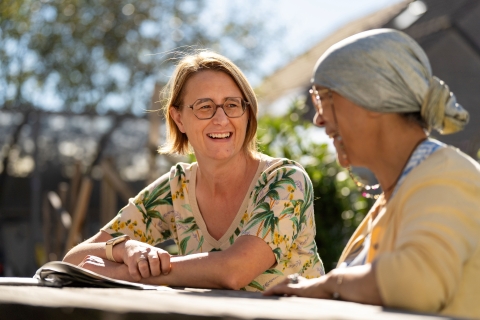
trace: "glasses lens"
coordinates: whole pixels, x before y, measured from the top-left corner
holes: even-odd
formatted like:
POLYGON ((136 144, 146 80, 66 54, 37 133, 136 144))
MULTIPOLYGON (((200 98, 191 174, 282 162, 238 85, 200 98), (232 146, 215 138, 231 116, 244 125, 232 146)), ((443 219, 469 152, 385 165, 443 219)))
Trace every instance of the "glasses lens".
POLYGON ((200 99, 195 102, 193 106, 193 111, 196 116, 200 119, 207 119, 212 117, 215 112, 216 107, 214 103, 209 99, 200 99))
POLYGON ((225 102, 223 106, 224 111, 228 117, 238 117, 242 116, 244 112, 244 109, 241 98, 228 98, 225 102))

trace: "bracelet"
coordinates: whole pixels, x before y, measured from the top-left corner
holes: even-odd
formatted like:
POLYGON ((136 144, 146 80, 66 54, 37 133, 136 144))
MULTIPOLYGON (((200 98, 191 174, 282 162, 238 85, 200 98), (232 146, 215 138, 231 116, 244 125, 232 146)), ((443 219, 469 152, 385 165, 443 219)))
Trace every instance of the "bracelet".
POLYGON ((333 299, 337 299, 336 300, 340 299, 340 295, 339 291, 340 286, 343 282, 343 274, 339 274, 337 277, 337 282, 336 280, 337 287, 335 291, 334 291, 332 295, 333 299))

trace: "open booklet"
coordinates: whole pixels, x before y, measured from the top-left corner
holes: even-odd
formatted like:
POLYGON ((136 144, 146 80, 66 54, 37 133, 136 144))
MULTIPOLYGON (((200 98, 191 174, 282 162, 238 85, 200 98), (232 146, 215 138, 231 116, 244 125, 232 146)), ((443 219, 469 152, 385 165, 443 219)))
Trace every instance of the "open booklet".
POLYGON ((174 290, 168 287, 164 286, 147 285, 131 282, 113 279, 79 267, 72 264, 60 261, 53 261, 47 263, 37 270, 36 273, 32 279, 24 278, 0 278, 0 284, 9 285, 32 285, 54 287, 86 287, 109 288, 123 288, 143 290, 174 290))

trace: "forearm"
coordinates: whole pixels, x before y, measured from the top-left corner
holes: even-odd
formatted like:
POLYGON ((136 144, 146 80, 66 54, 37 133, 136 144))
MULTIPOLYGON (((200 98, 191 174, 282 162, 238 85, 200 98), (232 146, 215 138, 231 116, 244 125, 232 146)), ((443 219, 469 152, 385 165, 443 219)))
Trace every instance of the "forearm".
POLYGON ((69 263, 77 265, 82 262, 87 255, 91 255, 106 259, 105 246, 105 242, 101 243, 82 243, 78 245, 73 248, 67 253, 63 259, 64 262, 69 262, 69 263))
MULTIPOLYGON (((130 240, 119 244, 114 247, 114 257, 116 261, 126 263, 110 264, 105 264, 105 254, 104 243, 98 243, 94 246, 87 241, 71 250, 65 257, 65 261, 74 263, 82 260, 87 255, 95 256, 96 252, 102 262, 86 262, 81 265, 90 270, 113 278, 130 281, 137 281, 148 284, 158 285, 181 286, 212 288, 239 289, 247 285, 255 278, 275 263, 275 257, 271 249, 263 240, 253 236, 242 236, 231 247, 224 251, 200 253, 183 256, 170 257, 167 252, 168 258, 161 262, 162 272, 152 272, 152 263, 149 256, 150 270, 149 274, 135 277, 138 272, 139 265, 144 259, 137 258, 148 254, 147 249, 151 252, 157 252, 130 240), (117 260, 117 255, 130 243, 140 250, 133 253, 127 261, 117 260)), ((100 236, 97 240, 103 240, 100 236)))
POLYGON ((207 288, 237 289, 233 283, 229 283, 229 278, 225 271, 229 269, 225 264, 225 259, 222 259, 222 254, 208 253, 199 253, 185 256, 177 256, 171 258, 171 272, 167 275, 161 275, 157 277, 153 277, 142 279, 143 283, 158 285, 181 286, 185 286, 207 288))
POLYGON ((375 275, 375 266, 372 264, 365 265, 342 269, 335 269, 327 275, 328 278, 326 282, 329 291, 333 294, 338 292, 339 299, 344 300, 368 304, 378 305, 382 305, 382 302, 375 275))
MULTIPOLYGON (((95 256, 99 257, 103 259, 107 259, 105 249, 105 242, 112 238, 109 234, 103 231, 101 231, 89 239, 81 243, 69 250, 63 259, 63 261, 71 263, 77 265, 82 262, 85 257, 89 255, 95 256)), ((118 248, 114 247, 113 251, 116 262, 121 255, 119 252, 115 252, 118 248)))
POLYGON ((250 236, 243 236, 238 239, 233 246, 224 251, 193 254, 185 256, 171 257, 171 272, 167 275, 162 275, 145 279, 146 283, 159 285, 182 286, 209 288, 220 288, 237 290, 248 285, 254 279, 270 267, 275 263, 275 257, 269 246, 262 240, 256 237, 250 236))

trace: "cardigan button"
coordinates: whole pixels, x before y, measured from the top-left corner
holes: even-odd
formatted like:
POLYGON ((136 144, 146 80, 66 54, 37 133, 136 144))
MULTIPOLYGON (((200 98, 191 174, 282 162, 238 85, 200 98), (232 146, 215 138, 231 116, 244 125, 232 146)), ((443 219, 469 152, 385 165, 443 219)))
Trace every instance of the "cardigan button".
POLYGON ((377 243, 373 245, 373 248, 376 250, 378 250, 379 244, 377 243))

